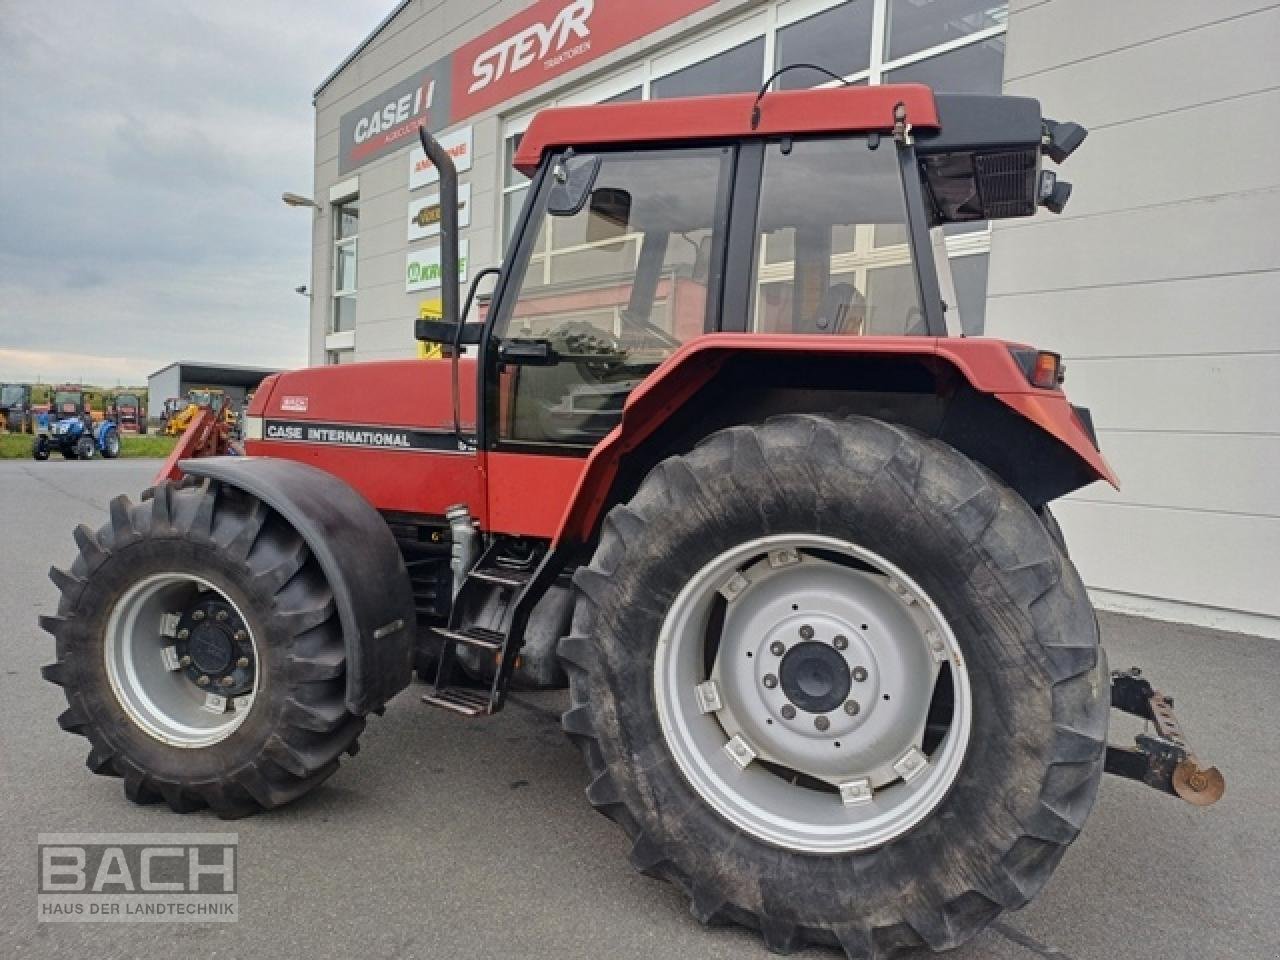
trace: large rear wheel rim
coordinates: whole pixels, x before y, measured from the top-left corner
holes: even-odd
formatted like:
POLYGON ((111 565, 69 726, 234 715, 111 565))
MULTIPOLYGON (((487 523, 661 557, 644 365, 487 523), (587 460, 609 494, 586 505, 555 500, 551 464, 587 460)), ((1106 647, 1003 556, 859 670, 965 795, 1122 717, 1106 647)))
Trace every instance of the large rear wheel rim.
POLYGON ((712 808, 737 827, 777 847, 805 853, 849 852, 877 847, 912 829, 942 802, 960 770, 972 726, 972 694, 962 652, 950 626, 922 588, 889 560, 851 542, 810 533, 761 537, 728 550, 705 564, 677 595, 661 626, 654 663, 654 696, 667 745, 687 781, 712 808), (943 683, 949 684, 949 715, 926 728, 926 719, 943 683))
POLYGON ((180 748, 205 748, 228 738, 246 719, 262 682, 260 652, 251 628, 234 601, 210 582, 190 574, 174 572, 152 575, 133 585, 114 605, 106 627, 104 654, 108 681, 120 705, 139 728, 159 741, 180 748))

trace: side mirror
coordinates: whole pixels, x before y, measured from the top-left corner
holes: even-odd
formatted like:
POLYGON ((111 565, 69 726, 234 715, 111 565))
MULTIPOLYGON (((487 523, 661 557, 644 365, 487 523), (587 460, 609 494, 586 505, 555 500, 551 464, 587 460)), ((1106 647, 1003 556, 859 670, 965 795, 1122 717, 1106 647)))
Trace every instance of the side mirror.
POLYGON ((580 157, 568 153, 555 161, 551 171, 552 184, 548 194, 547 210, 553 216, 573 216, 580 212, 591 193, 591 189, 596 179, 601 163, 601 157, 580 157))

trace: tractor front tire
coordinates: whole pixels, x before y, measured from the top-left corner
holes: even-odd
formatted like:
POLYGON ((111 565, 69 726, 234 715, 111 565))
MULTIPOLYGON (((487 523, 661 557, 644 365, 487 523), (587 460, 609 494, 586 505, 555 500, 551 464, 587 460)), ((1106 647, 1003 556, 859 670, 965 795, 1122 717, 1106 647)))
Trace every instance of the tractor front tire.
POLYGON ((114 459, 120 457, 121 447, 121 437, 118 429, 114 427, 107 429, 102 440, 102 456, 106 459, 114 459))
POLYGON ((95 452, 95 443, 91 435, 86 432, 79 437, 76 441, 73 448, 73 455, 68 459, 91 460, 95 452))
POLYGON ((280 806, 312 790, 336 771, 342 753, 354 754, 365 720, 345 708, 345 648, 333 597, 318 564, 302 537, 279 515, 245 491, 206 480, 198 485, 158 485, 136 505, 121 495, 110 503, 110 521, 96 532, 81 524, 74 532, 79 552, 69 570, 51 569, 50 576, 61 592, 57 616, 41 617, 41 625, 56 638, 56 661, 42 669, 46 679, 62 687, 69 706, 57 720, 63 729, 89 739, 88 768, 96 774, 122 777, 125 795, 137 803, 164 801, 177 813, 208 807, 223 817, 237 817, 280 806))
POLYGON ((1039 891, 1086 820, 1102 773, 1109 688, 1093 612, 1078 575, 1030 506, 989 472, 940 442, 883 421, 794 415, 722 431, 652 469, 631 500, 608 513, 593 561, 577 571, 573 627, 558 649, 570 678, 571 704, 562 721, 590 768, 589 802, 630 834, 632 864, 683 889, 701 923, 735 922, 760 930, 768 948, 784 954, 813 943, 841 947, 850 958, 881 958, 910 947, 952 948, 970 939, 1004 910, 1023 906, 1039 891))

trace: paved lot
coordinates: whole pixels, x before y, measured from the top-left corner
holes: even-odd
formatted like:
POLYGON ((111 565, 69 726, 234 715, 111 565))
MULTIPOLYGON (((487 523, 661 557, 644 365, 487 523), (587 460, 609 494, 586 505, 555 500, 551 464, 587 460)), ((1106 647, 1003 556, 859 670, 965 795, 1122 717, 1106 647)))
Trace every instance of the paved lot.
MULTIPOLYGON (((227 825, 204 812, 183 817, 125 801, 118 782, 87 773, 85 740, 59 732, 53 720, 63 706, 61 691, 39 679, 38 666, 51 660, 52 640, 34 625, 38 614, 52 611, 56 593, 44 574, 50 564, 70 561, 74 523, 100 523, 111 495, 142 490, 156 464, 137 461, 66 463, 0 462, 0 742, 0 953, 18 957, 247 956, 521 958, 747 958, 768 956, 752 933, 700 928, 673 889, 632 873, 621 833, 586 806, 583 769, 555 723, 559 695, 525 697, 494 720, 466 722, 424 707, 411 687, 366 732, 361 753, 315 794, 285 810, 227 825), (37 832, 214 831, 229 827, 240 837, 242 922, 235 924, 38 924, 34 921, 37 832)), ((1103 627, 1112 665, 1145 664, 1151 677, 1179 695, 1179 713, 1201 753, 1227 774, 1228 794, 1215 809, 1196 810, 1138 785, 1107 778, 1089 825, 1035 905, 1003 920, 954 957, 958 960, 1052 958, 1280 958, 1280 755, 1270 728, 1280 681, 1280 643, 1105 615, 1103 627)), ((834 960, 835 954, 815 950, 802 956, 834 960)))

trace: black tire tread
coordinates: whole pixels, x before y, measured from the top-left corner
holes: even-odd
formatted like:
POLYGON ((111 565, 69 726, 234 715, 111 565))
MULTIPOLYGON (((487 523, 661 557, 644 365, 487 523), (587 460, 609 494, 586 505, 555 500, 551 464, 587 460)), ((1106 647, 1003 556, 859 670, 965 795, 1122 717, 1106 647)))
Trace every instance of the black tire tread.
MULTIPOLYGON (((759 930, 769 949, 786 954, 810 944, 840 947, 851 960, 878 960, 908 948, 950 949, 968 940, 1004 910, 1022 907, 1042 888, 1091 809, 1105 747, 1105 709, 1099 724, 1092 685, 1107 671, 1095 638, 1081 644, 1079 630, 1064 626, 1063 610, 1079 601, 1084 589, 1057 540, 1047 533, 1042 544, 1003 545, 993 533, 1002 512, 1030 510, 1019 496, 991 473, 939 441, 905 427, 859 416, 840 420, 818 415, 790 414, 772 418, 761 425, 733 427, 710 436, 689 452, 661 462, 645 479, 634 498, 609 510, 592 561, 576 572, 577 602, 573 633, 562 639, 558 652, 570 680, 571 705, 561 720, 566 734, 580 747, 591 777, 587 800, 626 831, 632 842, 631 862, 641 873, 673 882, 689 898, 691 913, 704 924, 729 919, 759 930), (599 668, 600 656, 583 626, 595 620, 600 600, 628 551, 640 548, 652 513, 716 497, 700 478, 759 466, 767 476, 771 456, 793 456, 805 448, 815 463, 840 463, 851 470, 849 483, 865 487, 887 475, 906 489, 940 481, 923 467, 922 449, 949 469, 968 473, 974 492, 954 504, 953 515, 973 544, 980 544, 996 563, 992 584, 1011 585, 1006 594, 1010 606, 1034 624, 1037 635, 1048 648, 1055 707, 1052 754, 1034 814, 1020 823, 1022 832, 994 871, 961 895, 944 902, 931 901, 927 889, 904 891, 901 923, 867 927, 856 925, 804 926, 727 905, 718 891, 693 886, 655 837, 648 835, 623 803, 598 743, 596 705, 590 698, 588 677, 599 668), (881 462, 871 473, 841 455, 843 435, 851 427, 875 439, 881 462)), ((1078 617, 1064 619, 1078 629, 1078 617)))
POLYGON ((207 479, 194 484, 164 483, 146 492, 139 504, 122 495, 110 501, 109 521, 96 532, 82 525, 74 532, 79 551, 69 570, 52 569, 50 575, 61 594, 57 615, 40 617, 40 626, 56 638, 57 659, 41 669, 46 680, 63 687, 70 706, 57 720, 63 729, 86 737, 92 744, 87 765, 97 774, 123 778, 125 796, 137 803, 165 802, 174 812, 185 813, 208 807, 223 818, 235 818, 278 807, 313 789, 336 771, 341 753, 354 754, 366 720, 347 711, 344 698, 346 665, 343 637, 332 595, 302 538, 260 501, 207 479), (229 553, 270 589, 290 630, 287 676, 280 678, 291 690, 278 727, 258 755, 215 781, 186 781, 161 776, 139 769, 109 734, 86 719, 74 686, 76 650, 71 642, 81 594, 89 578, 103 564, 149 538, 179 538, 229 553))

